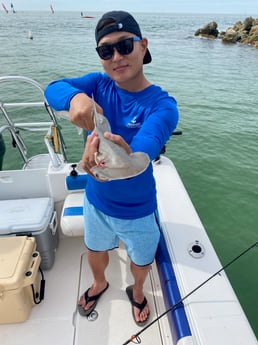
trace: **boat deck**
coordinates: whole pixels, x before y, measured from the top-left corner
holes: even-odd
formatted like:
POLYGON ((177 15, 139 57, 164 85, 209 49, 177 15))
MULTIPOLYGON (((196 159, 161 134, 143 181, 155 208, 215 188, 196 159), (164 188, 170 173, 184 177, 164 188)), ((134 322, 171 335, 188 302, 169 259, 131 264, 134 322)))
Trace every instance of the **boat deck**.
MULTIPOLYGON (((173 164, 163 156, 160 164, 155 166, 154 172, 157 183, 159 210, 163 232, 168 253, 167 257, 159 262, 159 271, 163 267, 162 275, 157 274, 157 267, 154 262, 145 285, 145 290, 151 311, 150 322, 184 297, 188 296, 184 303, 186 318, 176 317, 173 311, 173 320, 171 320, 172 313, 162 318, 140 335, 142 344, 155 345, 194 345, 240 344, 257 345, 257 340, 224 271, 202 284, 221 268, 221 264, 173 164), (171 260, 173 268, 167 268, 171 260), (185 325, 190 328, 190 332, 184 328, 185 325), (179 287, 180 295, 176 294, 179 287)), ((98 317, 94 322, 80 316, 76 309, 78 298, 92 283, 91 271, 88 266, 83 237, 62 236, 56 254, 56 258, 53 268, 45 273, 46 283, 45 300, 39 305, 34 307, 27 321, 20 324, 0 325, 0 345, 50 344, 61 345, 83 345, 87 342, 99 345, 123 345, 133 335, 142 330, 133 322, 131 306, 125 292, 126 286, 133 283, 126 253, 123 247, 110 253, 110 262, 107 272, 107 278, 111 286, 101 298, 96 308, 98 317)), ((27 188, 41 196, 46 193, 48 184, 44 178, 45 171, 31 170, 1 173, 2 178, 1 195, 22 196, 23 189, 27 188)), ((47 174, 51 181, 51 191, 56 197, 56 206, 61 214, 63 194, 54 193, 59 186, 63 186, 68 170, 64 169, 47 174)), ((156 260, 160 260, 159 254, 156 260)))
MULTIPOLYGON (((85 344, 90 338, 90 343, 101 345, 121 345, 134 334, 142 329, 133 322, 131 306, 125 292, 126 286, 132 284, 132 280, 125 250, 121 248, 110 253, 110 262, 107 272, 107 278, 111 286, 100 299, 96 308, 98 316, 95 321, 91 321, 79 314, 76 309, 78 298, 92 283, 91 272, 86 259, 86 251, 82 237, 74 237, 70 238, 62 238, 57 251, 55 263, 52 269, 44 272, 46 281, 45 298, 43 302, 33 308, 28 320, 20 324, 0 325, 0 345, 26 345, 31 344, 44 345, 48 344, 79 345, 85 344)), ((165 311, 155 264, 154 264, 146 282, 145 289, 151 312, 150 321, 157 317, 159 313, 165 311)), ((167 318, 164 317, 140 335, 143 344, 173 344, 170 334, 167 318)))

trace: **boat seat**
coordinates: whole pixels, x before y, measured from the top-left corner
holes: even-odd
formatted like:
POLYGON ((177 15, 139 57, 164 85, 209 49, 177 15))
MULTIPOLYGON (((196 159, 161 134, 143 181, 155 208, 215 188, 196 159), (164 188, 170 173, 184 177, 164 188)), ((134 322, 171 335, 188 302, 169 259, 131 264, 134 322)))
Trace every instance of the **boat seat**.
POLYGON ((83 208, 84 198, 84 191, 87 181, 87 174, 82 174, 75 176, 66 176, 66 187, 69 193, 65 199, 61 215, 61 223, 60 221, 62 233, 66 236, 83 236, 84 232, 83 208))
POLYGON ((40 154, 32 157, 24 164, 23 169, 36 169, 43 168, 47 169, 49 165, 50 159, 50 158, 49 154, 40 154))

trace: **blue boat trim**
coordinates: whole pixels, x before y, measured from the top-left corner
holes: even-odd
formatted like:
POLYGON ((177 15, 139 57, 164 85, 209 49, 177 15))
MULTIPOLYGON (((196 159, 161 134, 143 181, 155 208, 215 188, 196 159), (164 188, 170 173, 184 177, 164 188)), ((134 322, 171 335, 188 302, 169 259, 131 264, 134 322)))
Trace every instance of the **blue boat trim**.
POLYGON ((66 179, 66 185, 68 190, 78 190, 85 189, 88 177, 88 175, 86 174, 80 174, 82 175, 72 176, 67 176, 66 179))
MULTIPOLYGON (((160 241, 158 247, 156 255, 156 261, 162 288, 166 309, 170 308, 181 300, 181 295, 177 283, 174 271, 168 251, 166 243, 162 231, 161 232, 160 241)), ((191 331, 184 307, 182 303, 172 311, 167 314, 173 340, 176 344, 182 337, 192 336, 191 331)))
POLYGON ((67 207, 64 209, 63 216, 82 216, 83 214, 83 207, 81 206, 74 206, 70 207, 67 207))

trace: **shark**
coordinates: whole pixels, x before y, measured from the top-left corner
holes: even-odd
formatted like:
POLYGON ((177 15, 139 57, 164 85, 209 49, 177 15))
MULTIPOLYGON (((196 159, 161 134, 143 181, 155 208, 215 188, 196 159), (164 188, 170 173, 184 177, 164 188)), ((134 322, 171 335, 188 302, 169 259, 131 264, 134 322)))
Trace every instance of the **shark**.
POLYGON ((97 112, 95 103, 93 99, 93 109, 94 131, 98 134, 99 142, 98 152, 95 153, 95 159, 96 165, 90 169, 92 174, 100 181, 108 181, 126 179, 134 177, 144 172, 148 168, 150 161, 148 154, 141 152, 133 152, 129 154, 120 146, 104 137, 104 132, 111 132, 111 128, 108 119, 103 115, 97 112))

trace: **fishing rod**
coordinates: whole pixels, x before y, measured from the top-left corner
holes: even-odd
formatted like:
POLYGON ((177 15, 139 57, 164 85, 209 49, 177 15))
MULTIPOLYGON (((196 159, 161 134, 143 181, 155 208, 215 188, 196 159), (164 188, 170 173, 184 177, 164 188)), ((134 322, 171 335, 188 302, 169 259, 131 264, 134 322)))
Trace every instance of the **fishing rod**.
POLYGON ((258 240, 234 258, 229 262, 222 267, 216 272, 191 291, 186 295, 183 297, 175 304, 170 307, 164 312, 146 326, 140 331, 137 333, 133 335, 125 342, 121 345, 126 345, 130 343, 131 342, 138 344, 142 343, 141 342, 140 335, 160 319, 164 316, 170 312, 174 311, 178 306, 182 305, 183 301, 186 299, 198 290, 208 282, 216 276, 226 269, 241 257, 255 247, 258 246, 258 240))

